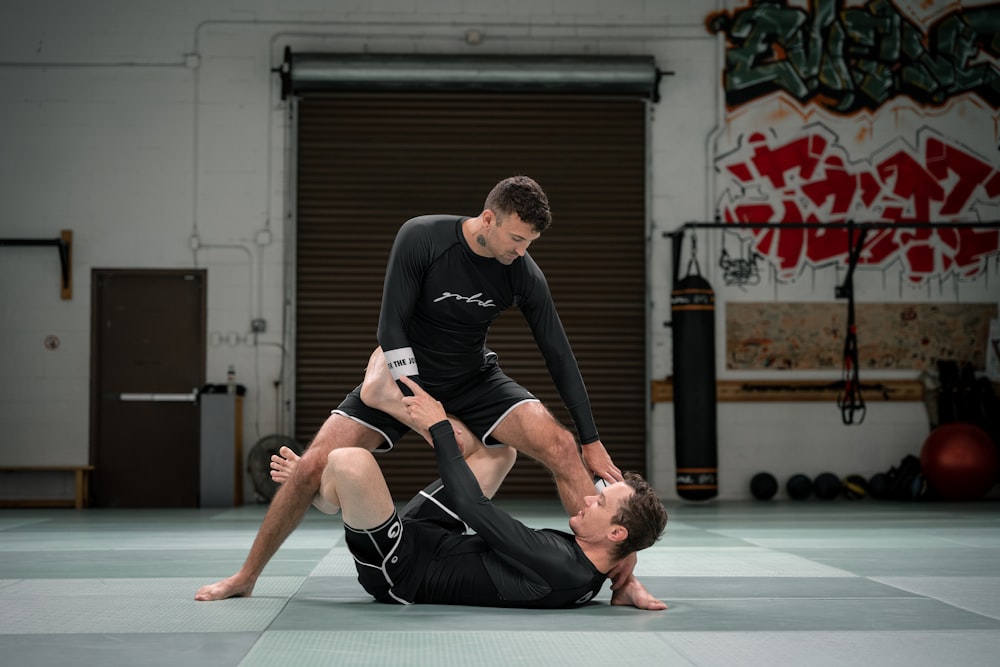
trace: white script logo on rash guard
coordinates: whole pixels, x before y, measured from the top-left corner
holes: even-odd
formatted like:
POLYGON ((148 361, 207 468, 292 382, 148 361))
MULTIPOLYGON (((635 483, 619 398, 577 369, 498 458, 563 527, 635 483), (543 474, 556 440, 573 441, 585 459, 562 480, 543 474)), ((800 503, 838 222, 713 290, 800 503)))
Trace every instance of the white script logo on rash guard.
POLYGON ((482 300, 478 298, 482 296, 481 292, 468 297, 449 292, 443 292, 442 295, 434 300, 435 303, 448 299, 453 299, 457 301, 463 301, 471 304, 478 305, 485 308, 493 308, 495 305, 492 299, 482 300))

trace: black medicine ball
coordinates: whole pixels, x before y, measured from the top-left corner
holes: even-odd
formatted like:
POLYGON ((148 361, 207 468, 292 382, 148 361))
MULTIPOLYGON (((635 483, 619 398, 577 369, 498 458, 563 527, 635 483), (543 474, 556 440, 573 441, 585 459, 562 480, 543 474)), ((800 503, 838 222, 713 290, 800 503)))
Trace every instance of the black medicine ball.
POLYGON ((838 476, 829 472, 824 472, 817 476, 814 481, 814 489, 818 498, 825 500, 831 500, 839 496, 843 488, 843 484, 838 476))
POLYGON ((768 500, 774 497, 778 489, 778 483, 776 478, 772 474, 765 472, 760 472, 753 476, 750 485, 750 489, 753 497, 759 500, 768 500))
POLYGON ((874 499, 887 499, 889 496, 888 479, 885 473, 876 473, 869 479, 867 484, 868 492, 874 499))
POLYGON ((789 478, 786 484, 786 491, 791 498, 797 500, 803 500, 808 498, 813 492, 813 483, 805 474, 795 474, 789 478))

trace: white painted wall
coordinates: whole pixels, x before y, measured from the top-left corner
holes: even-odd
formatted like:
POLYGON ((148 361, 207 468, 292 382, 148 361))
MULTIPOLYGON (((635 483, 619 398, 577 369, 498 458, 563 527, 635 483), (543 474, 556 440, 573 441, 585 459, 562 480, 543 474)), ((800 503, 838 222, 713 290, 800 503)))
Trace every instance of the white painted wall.
MULTIPOLYGON (((668 245, 661 232, 711 215, 706 197, 709 136, 720 123, 720 45, 702 24, 715 2, 627 0, 284 0, 280 1, 11 0, 0 8, 0 237, 57 237, 61 228, 74 230, 73 300, 59 299, 57 257, 52 249, 0 249, 0 462, 7 464, 82 463, 88 459, 90 272, 95 267, 200 267, 208 269, 208 381, 223 381, 229 363, 249 390, 245 405, 245 447, 278 429, 273 382, 279 378, 281 331, 288 212, 288 121, 271 68, 280 62, 283 48, 340 52, 653 55, 662 69, 675 72, 661 84, 662 100, 652 109, 650 314, 651 380, 670 373, 668 245), (254 344, 247 331, 253 317, 265 318, 269 329, 254 344), (42 346, 45 335, 58 335, 63 345, 53 352, 42 346), (480 45, 465 43, 470 28, 483 32, 480 45)), ((872 405, 863 427, 843 427, 835 406, 823 404, 723 404, 718 411, 722 498, 745 498, 750 475, 765 468, 783 478, 794 472, 874 473, 918 449, 927 428, 923 405, 872 405)), ((651 409, 650 476, 665 497, 673 497, 672 404, 658 404, 651 409)), ((726 298, 831 300, 836 276, 826 275, 792 287, 763 286, 759 295, 719 293, 719 342, 726 298)), ((960 286, 961 298, 1000 300, 995 282, 960 286)), ((894 287, 883 291, 880 279, 875 287, 859 286, 859 300, 899 299, 894 287)), ((955 299, 948 289, 916 298, 955 299)))

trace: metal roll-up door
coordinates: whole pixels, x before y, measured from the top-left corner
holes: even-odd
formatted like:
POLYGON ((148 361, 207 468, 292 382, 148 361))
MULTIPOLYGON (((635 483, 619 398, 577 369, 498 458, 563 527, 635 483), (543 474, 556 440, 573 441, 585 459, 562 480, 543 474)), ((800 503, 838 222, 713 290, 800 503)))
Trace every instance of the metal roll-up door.
MULTIPOLYGON (((369 355, 374 346, 385 263, 398 226, 412 216, 429 213, 478 214, 492 185, 507 175, 526 174, 536 179, 549 194, 554 224, 529 250, 546 275, 587 384, 602 439, 620 468, 645 472, 646 454, 645 232, 647 102, 637 98, 544 94, 341 92, 304 95, 297 103, 296 344, 296 438, 308 443, 334 406, 360 381, 369 355)), ((488 338, 506 372, 532 391, 567 425, 573 428, 520 312, 508 311, 497 320, 488 338)), ((433 456, 424 440, 412 435, 379 459, 395 497, 405 499, 437 476, 433 456)), ((557 497, 549 473, 537 463, 521 456, 498 497, 557 497)))

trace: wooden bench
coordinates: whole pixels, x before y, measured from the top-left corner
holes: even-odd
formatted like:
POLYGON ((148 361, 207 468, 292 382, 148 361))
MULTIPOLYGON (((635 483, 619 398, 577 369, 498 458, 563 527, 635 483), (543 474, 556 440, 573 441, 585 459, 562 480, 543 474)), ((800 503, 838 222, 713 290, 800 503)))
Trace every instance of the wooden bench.
POLYGON ((0 473, 41 472, 73 472, 75 477, 75 498, 39 499, 22 498, 6 499, 0 498, 0 507, 74 507, 78 509, 86 507, 89 502, 89 475, 94 469, 94 465, 77 465, 55 466, 50 465, 30 466, 14 466, 0 465, 0 473))

